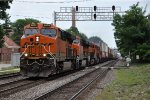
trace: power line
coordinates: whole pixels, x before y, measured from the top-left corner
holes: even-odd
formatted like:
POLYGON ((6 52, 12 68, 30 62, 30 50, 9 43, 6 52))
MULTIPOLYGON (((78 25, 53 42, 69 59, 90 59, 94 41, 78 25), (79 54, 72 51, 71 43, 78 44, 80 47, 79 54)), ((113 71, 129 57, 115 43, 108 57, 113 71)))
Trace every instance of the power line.
POLYGON ((10 16, 15 16, 28 18, 39 18, 46 19, 50 19, 50 17, 37 16, 32 16, 20 15, 12 15, 10 16))
POLYGON ((60 1, 56 2, 46 1, 45 2, 41 1, 29 1, 19 0, 15 0, 15 2, 24 3, 46 3, 44 4, 49 3, 70 3, 83 2, 92 1, 90 0, 78 0, 66 1, 60 1))

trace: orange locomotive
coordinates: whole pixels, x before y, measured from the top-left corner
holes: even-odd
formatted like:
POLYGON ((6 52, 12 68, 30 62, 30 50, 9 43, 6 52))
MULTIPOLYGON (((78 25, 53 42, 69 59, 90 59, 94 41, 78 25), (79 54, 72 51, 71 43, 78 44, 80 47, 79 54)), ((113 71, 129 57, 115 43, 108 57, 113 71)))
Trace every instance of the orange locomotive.
MULTIPOLYGON (((73 40, 76 40, 76 38, 74 37, 69 33, 65 31, 64 31, 57 27, 51 24, 44 24, 40 23, 38 24, 31 24, 24 27, 24 34, 22 37, 20 44, 21 48, 20 50, 22 54, 20 60, 20 71, 22 75, 30 77, 48 77, 49 75, 59 73, 65 70, 76 69, 80 67, 78 66, 84 66, 84 68, 86 64, 86 60, 82 61, 81 60, 83 53, 83 46, 76 46, 75 41, 72 45, 73 40)), ((81 44, 76 44, 79 45, 81 44)))
MULTIPOLYGON (((91 43, 87 41, 82 39, 81 40, 79 36, 74 36, 67 32, 51 24, 41 24, 43 23, 35 24, 34 23, 28 25, 24 27, 24 34, 21 39, 20 44, 20 51, 22 54, 20 60, 20 72, 23 76, 34 77, 47 77, 50 75, 59 73, 66 70, 74 70, 83 67, 100 63, 104 59, 103 52, 105 53, 106 50, 102 48, 101 44, 99 44, 91 43)), ((111 55, 111 51, 110 50, 109 55, 111 55)))

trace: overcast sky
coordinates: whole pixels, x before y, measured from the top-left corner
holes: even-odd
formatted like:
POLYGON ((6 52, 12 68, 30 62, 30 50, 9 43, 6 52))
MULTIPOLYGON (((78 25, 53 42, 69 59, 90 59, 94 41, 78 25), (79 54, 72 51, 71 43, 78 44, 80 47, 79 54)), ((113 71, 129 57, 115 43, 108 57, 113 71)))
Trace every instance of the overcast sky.
MULTIPOLYGON (((80 7, 91 7, 95 6, 100 7, 111 7, 112 5, 119 6, 120 6, 122 11, 128 10, 130 6, 137 3, 138 2, 140 2, 140 7, 146 8, 145 7, 147 3, 147 14, 150 13, 150 0, 54 0, 56 1, 52 0, 13 0, 13 2, 11 5, 11 9, 6 11, 10 14, 11 18, 9 19, 13 22, 18 19, 30 18, 34 18, 39 20, 45 23, 53 23, 53 16, 52 16, 54 11, 59 11, 60 7, 70 7, 74 6, 74 7, 78 5, 80 7), (42 2, 52 2, 50 3, 34 3, 36 2, 35 1, 42 2), (30 1, 28 2, 21 2, 23 1, 30 1), (67 2, 72 1, 69 3, 67 2), (30 2, 33 1, 34 1, 34 2, 30 2), (60 3, 63 2, 65 3, 60 3), (73 2, 74 1, 76 2, 73 2), (77 2, 78 1, 80 2, 77 2)), ((112 21, 101 21, 97 22, 95 21, 91 22, 91 21, 86 22, 84 21, 80 21, 82 22, 77 22, 76 25, 80 32, 84 33, 89 37, 94 36, 98 36, 111 47, 113 48, 115 47, 116 49, 116 44, 114 38, 113 26, 111 26, 112 21)), ((57 22, 57 26, 63 29, 67 29, 70 28, 71 24, 71 22, 66 22, 62 21, 64 22, 57 22)))

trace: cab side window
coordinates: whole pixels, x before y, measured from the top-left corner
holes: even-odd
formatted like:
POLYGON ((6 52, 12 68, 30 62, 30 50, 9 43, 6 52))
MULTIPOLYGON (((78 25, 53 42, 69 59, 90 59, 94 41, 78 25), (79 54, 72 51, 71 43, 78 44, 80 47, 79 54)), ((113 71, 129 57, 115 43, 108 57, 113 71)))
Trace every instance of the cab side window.
POLYGON ((66 41, 66 36, 65 31, 62 30, 60 31, 61 35, 61 39, 65 41, 66 41))

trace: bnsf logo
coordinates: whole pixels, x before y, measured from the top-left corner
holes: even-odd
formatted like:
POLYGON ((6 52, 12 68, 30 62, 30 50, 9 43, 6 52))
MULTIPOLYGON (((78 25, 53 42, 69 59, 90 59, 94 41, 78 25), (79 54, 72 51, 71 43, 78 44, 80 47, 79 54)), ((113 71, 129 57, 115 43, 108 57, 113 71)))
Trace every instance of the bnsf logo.
POLYGON ((52 43, 32 43, 34 42, 30 43, 25 42, 22 47, 23 48, 27 48, 29 46, 49 46, 54 44, 52 43))

